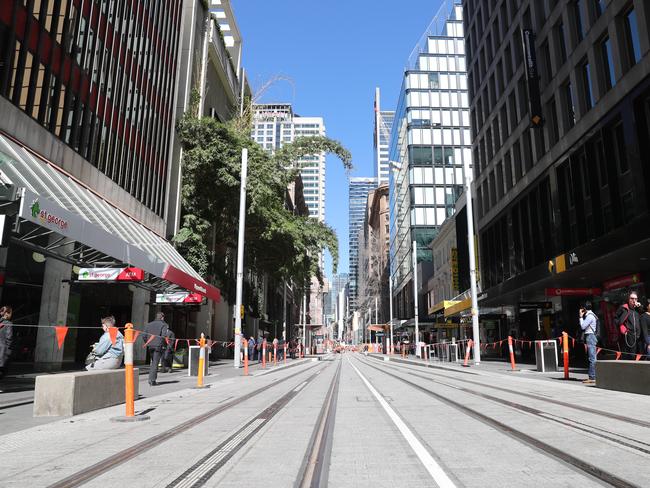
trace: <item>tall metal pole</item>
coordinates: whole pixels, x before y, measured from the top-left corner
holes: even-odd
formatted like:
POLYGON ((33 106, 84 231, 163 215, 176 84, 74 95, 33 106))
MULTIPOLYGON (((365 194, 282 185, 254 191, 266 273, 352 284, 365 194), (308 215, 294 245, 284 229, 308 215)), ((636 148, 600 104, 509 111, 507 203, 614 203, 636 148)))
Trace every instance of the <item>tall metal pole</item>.
POLYGON ((306 302, 307 304, 306 297, 306 287, 303 292, 303 321, 302 319, 303 327, 303 349, 306 354, 306 347, 307 343, 306 336, 306 302))
POLYGON ((282 336, 285 343, 287 338, 286 334, 287 324, 286 325, 287 305, 286 294, 287 288, 286 281, 283 280, 283 331, 282 336))
POLYGON ((414 240, 412 244, 413 248, 412 253, 413 279, 414 307, 415 336, 414 339, 415 345, 415 349, 416 357, 420 357, 421 355, 419 344, 419 338, 418 303, 418 289, 417 266, 417 242, 414 240))
POLYGON ((244 242, 246 206, 246 191, 247 171, 248 153, 247 148, 242 148, 242 154, 240 196, 239 226, 238 231, 237 265, 236 286, 236 301, 234 313, 235 323, 234 368, 240 368, 241 331, 241 313, 242 299, 243 277, 244 242))
POLYGON ((393 341, 393 294, 392 296, 393 289, 392 274, 389 278, 389 303, 390 325, 390 330, 389 353, 392 353, 393 341))
POLYGON ((481 355, 480 348, 479 316, 477 291, 476 268, 476 261, 474 243, 474 231, 473 208, 471 189, 471 175, 469 165, 466 161, 464 170, 465 172, 465 184, 466 204, 468 239, 469 260, 470 280, 472 308, 471 310, 472 322, 474 353, 474 360, 476 365, 480 364, 481 355))

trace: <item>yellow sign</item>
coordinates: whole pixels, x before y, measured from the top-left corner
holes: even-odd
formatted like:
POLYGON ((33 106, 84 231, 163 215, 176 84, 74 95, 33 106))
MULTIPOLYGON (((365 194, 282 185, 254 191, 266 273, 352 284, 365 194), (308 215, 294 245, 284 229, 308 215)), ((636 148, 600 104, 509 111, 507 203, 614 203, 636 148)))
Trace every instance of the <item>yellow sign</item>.
POLYGON ((459 291, 459 281, 458 258, 458 249, 454 247, 455 248, 451 248, 451 263, 452 285, 452 289, 458 291, 459 291))
POLYGON ((243 304, 240 307, 240 318, 243 319, 245 314, 245 308, 243 304))

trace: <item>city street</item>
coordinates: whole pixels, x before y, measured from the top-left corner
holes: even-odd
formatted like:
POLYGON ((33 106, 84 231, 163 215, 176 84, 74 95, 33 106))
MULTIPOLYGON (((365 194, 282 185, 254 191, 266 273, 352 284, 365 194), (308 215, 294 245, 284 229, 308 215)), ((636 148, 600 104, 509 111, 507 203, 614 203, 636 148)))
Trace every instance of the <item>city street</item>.
POLYGON ((464 368, 433 363, 432 368, 353 353, 327 355, 320 361, 303 360, 268 369, 251 371, 251 376, 215 375, 204 390, 183 388, 136 401, 136 415, 147 414, 151 420, 132 423, 114 423, 109 418, 122 414, 124 406, 115 406, 0 436, 0 448, 4 468, 0 477, 1 487, 46 486, 135 486, 139 487, 256 486, 467 486, 649 486, 650 471, 642 468, 650 456, 650 397, 602 390, 579 383, 523 371, 508 373, 504 362, 464 368))

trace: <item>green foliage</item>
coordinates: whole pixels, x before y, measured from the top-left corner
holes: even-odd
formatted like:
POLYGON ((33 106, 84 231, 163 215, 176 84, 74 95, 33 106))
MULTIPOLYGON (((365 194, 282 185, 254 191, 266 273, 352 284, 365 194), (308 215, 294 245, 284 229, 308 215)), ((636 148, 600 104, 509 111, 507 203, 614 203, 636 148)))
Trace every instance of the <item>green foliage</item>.
POLYGON ((309 217, 295 214, 285 207, 287 188, 299 173, 294 164, 302 156, 324 152, 336 154, 347 169, 351 168, 351 154, 339 143, 324 137, 300 138, 271 155, 250 139, 250 125, 241 119, 223 124, 212 118, 197 118, 191 108, 179 122, 177 128, 183 148, 183 179, 182 194, 183 224, 175 239, 175 245, 193 267, 218 287, 230 301, 233 297, 234 290, 239 204, 241 157, 242 148, 248 148, 248 167, 245 266, 252 271, 266 273, 273 279, 292 281, 300 285, 308 283, 313 275, 323 282, 318 265, 319 254, 325 249, 331 254, 335 270, 338 262, 338 242, 335 232, 327 225, 309 217))

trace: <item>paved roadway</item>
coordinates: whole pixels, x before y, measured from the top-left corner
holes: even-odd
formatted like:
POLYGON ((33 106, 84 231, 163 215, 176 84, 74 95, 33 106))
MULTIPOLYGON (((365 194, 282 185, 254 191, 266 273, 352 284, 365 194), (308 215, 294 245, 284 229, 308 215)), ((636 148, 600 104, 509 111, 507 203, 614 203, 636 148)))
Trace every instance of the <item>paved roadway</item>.
POLYGON ((44 486, 217 487, 407 487, 418 486, 464 487, 535 487, 650 486, 650 397, 601 390, 574 382, 553 381, 530 374, 504 374, 486 369, 430 368, 349 353, 330 356, 321 361, 293 361, 290 367, 255 372, 247 378, 236 375, 214 376, 210 389, 180 389, 137 401, 136 412, 146 412, 152 420, 127 424, 109 422, 110 417, 123 413, 123 407, 113 407, 0 436, 0 487, 44 486))

